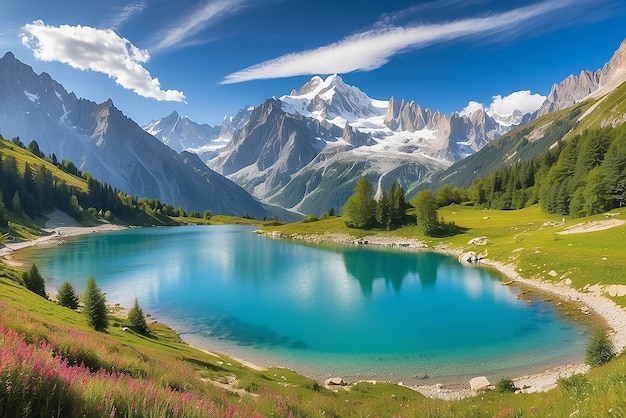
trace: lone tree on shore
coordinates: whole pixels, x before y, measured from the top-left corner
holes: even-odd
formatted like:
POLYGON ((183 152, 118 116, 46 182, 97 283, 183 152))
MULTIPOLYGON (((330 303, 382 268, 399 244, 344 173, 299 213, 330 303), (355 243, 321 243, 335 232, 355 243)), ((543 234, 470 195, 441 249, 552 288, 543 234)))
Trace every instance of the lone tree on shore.
POLYGON ((104 331, 108 326, 108 322, 106 302, 106 298, 97 285, 94 277, 90 276, 87 282, 86 290, 83 298, 84 300, 84 310, 89 325, 97 331, 104 331))
POLYGON ((47 296, 45 288, 45 281, 35 264, 33 264, 28 272, 23 272, 22 277, 24 283, 27 289, 47 299, 47 296))
POLYGON ((592 367, 603 365, 616 357, 616 354, 614 346, 607 332, 606 328, 602 327, 598 327, 594 332, 590 339, 586 349, 585 362, 592 367))
POLYGON ((72 285, 67 281, 61 285, 58 291, 56 298, 59 305, 75 310, 79 307, 79 297, 72 285))
POLYGON ((143 312, 139 305, 137 297, 135 299, 134 306, 130 310, 128 314, 128 319, 132 327, 136 329, 139 332, 143 334, 147 333, 148 329, 145 317, 143 312))
POLYGON ((425 191, 420 191, 411 203, 415 207, 417 224, 424 234, 433 237, 440 225, 438 217, 436 198, 430 190, 423 190, 425 191))

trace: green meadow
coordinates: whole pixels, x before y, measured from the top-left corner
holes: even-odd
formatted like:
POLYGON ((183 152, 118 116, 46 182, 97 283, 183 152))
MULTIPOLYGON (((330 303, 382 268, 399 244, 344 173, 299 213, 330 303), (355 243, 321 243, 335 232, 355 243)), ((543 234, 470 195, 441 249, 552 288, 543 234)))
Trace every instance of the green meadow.
MULTIPOLYGON (((254 370, 224 355, 212 355, 186 345, 165 324, 151 323, 149 336, 122 329, 129 324, 116 308, 111 310, 110 326, 104 334, 91 330, 84 315, 57 305, 26 290, 19 282, 19 271, 0 263, 0 324, 4 336, 0 343, 0 416, 107 416, 308 417, 362 417, 449 417, 604 416, 626 416, 626 359, 622 356, 586 374, 560 380, 556 388, 546 393, 520 394, 487 391, 462 400, 448 401, 427 398, 419 393, 392 383, 360 383, 335 390, 326 389, 323 384, 285 369, 254 370)), ((601 231, 563 235, 557 234, 575 225, 626 219, 622 213, 609 217, 602 215, 574 220, 545 214, 536 206, 517 211, 480 210, 470 207, 454 205, 439 210, 440 217, 466 228, 465 232, 451 237, 433 238, 423 236, 416 226, 407 226, 391 231, 364 231, 347 228, 339 216, 320 221, 263 227, 266 232, 277 231, 284 235, 313 235, 328 232, 351 235, 355 238, 371 235, 419 239, 432 248, 444 247, 452 251, 475 251, 501 263, 515 263, 522 277, 558 281, 569 278, 575 288, 582 289, 588 284, 623 284, 626 261, 622 255, 626 224, 601 231), (486 245, 476 246, 467 244, 469 240, 480 236, 489 237, 486 245), (558 273, 555 278, 547 273, 552 270, 558 273)), ((625 298, 615 300, 623 306, 625 298)))

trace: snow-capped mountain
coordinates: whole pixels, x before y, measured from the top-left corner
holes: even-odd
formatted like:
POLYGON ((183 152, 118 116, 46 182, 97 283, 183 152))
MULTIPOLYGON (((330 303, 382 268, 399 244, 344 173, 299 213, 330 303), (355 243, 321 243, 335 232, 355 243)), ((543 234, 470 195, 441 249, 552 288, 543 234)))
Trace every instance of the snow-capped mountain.
POLYGON ((353 123, 367 119, 379 117, 385 115, 389 102, 371 99, 357 87, 346 85, 339 75, 332 75, 323 80, 320 76, 315 76, 298 90, 293 90, 290 95, 280 96, 281 108, 287 113, 296 114, 321 120, 325 120, 342 127, 347 123, 353 123))
POLYGON ((83 99, 79 99, 45 73, 37 75, 32 68, 17 60, 12 53, 7 53, 0 60, 0 133, 7 138, 19 136, 25 144, 35 139, 46 154, 55 154, 59 160, 64 159, 73 161, 79 169, 89 171, 93 177, 108 183, 113 187, 135 196, 157 198, 163 202, 182 207, 188 211, 208 209, 215 213, 243 215, 247 214, 261 218, 268 215, 265 208, 235 183, 212 171, 203 164, 198 168, 199 159, 191 154, 179 154, 145 131, 114 106, 111 100, 99 104, 83 99))
POLYGON ((189 150, 208 151, 212 151, 225 145, 226 140, 219 141, 220 126, 215 127, 205 124, 199 124, 192 121, 187 116, 181 116, 175 111, 169 115, 159 120, 153 120, 148 125, 143 127, 144 130, 159 139, 171 148, 178 152, 189 150))
POLYGON ((315 76, 300 88, 278 99, 270 99, 251 113, 248 122, 233 134, 231 142, 206 163, 211 167, 229 178, 263 201, 305 213, 320 213, 331 208, 340 209, 358 178, 366 174, 382 187, 398 180, 409 192, 431 172, 445 167, 465 156, 475 152, 487 143, 514 128, 520 112, 500 118, 501 124, 481 108, 467 115, 456 112, 449 116, 426 109, 413 102, 391 100, 385 101, 372 99, 356 87, 347 85, 338 75, 332 75, 325 79, 315 76))
POLYGON ((187 151, 197 154, 204 161, 213 157, 216 150, 223 148, 232 138, 235 131, 242 128, 247 122, 254 107, 246 106, 238 112, 236 116, 225 116, 221 125, 212 126, 207 124, 199 124, 192 121, 186 116, 181 116, 175 111, 163 118, 152 121, 142 129, 159 139, 166 145, 178 152, 187 151))

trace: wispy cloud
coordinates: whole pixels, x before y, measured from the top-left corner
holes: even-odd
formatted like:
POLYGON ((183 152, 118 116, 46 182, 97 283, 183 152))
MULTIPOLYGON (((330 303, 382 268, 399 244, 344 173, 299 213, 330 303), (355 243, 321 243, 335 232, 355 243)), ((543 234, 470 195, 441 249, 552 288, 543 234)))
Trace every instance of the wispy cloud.
POLYGON ((212 0, 205 3, 199 8, 180 21, 173 27, 160 34, 159 39, 151 49, 155 53, 165 49, 177 46, 187 41, 189 37, 195 35, 217 21, 238 11, 244 4, 246 0, 212 0))
POLYGON ((335 43, 315 49, 289 54, 254 65, 226 76, 221 84, 233 84, 252 80, 280 78, 302 75, 345 73, 356 71, 370 71, 381 67, 397 54, 436 43, 464 37, 480 35, 484 36, 500 32, 513 30, 523 24, 534 22, 542 18, 551 18, 554 13, 589 1, 561 0, 548 0, 533 5, 483 17, 463 19, 445 23, 408 26, 404 27, 385 25, 385 21, 392 22, 416 11, 408 9, 394 15, 385 16, 373 29, 347 37, 335 43))
POLYGON ((139 1, 141 2, 132 3, 124 6, 121 12, 104 24, 103 26, 112 30, 116 31, 135 15, 141 13, 145 8, 147 4, 143 1, 139 1))
POLYGON ((59 61, 79 70, 90 70, 106 74, 122 87, 132 91, 141 96, 162 101, 184 101, 185 97, 182 92, 175 90, 162 90, 158 78, 152 78, 149 72, 142 65, 151 59, 148 51, 137 48, 128 40, 119 36, 112 30, 102 30, 80 25, 76 26, 63 25, 58 27, 48 26, 43 21, 39 20, 23 26, 22 43, 27 47, 33 50, 35 58, 44 61, 59 61))

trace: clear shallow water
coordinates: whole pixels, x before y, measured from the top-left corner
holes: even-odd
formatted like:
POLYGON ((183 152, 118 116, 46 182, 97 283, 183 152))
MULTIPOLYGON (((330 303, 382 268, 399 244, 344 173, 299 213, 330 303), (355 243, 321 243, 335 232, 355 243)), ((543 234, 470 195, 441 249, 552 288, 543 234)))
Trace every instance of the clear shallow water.
POLYGON ((586 340, 579 325, 561 318, 555 308, 538 297, 531 304, 516 299, 517 289, 501 285, 498 277, 491 271, 461 265, 453 258, 430 253, 395 252, 358 247, 320 247, 256 236, 249 227, 230 226, 146 228, 83 236, 58 247, 24 251, 24 256, 34 261, 48 280, 48 288, 56 288, 67 279, 82 293, 88 276, 93 275, 110 302, 130 307, 137 296, 144 311, 179 330, 183 338, 197 346, 266 365, 282 365, 321 379, 330 375, 410 381, 425 374, 440 381, 476 375, 511 376, 514 371, 543 371, 547 366, 582 359, 586 340))

